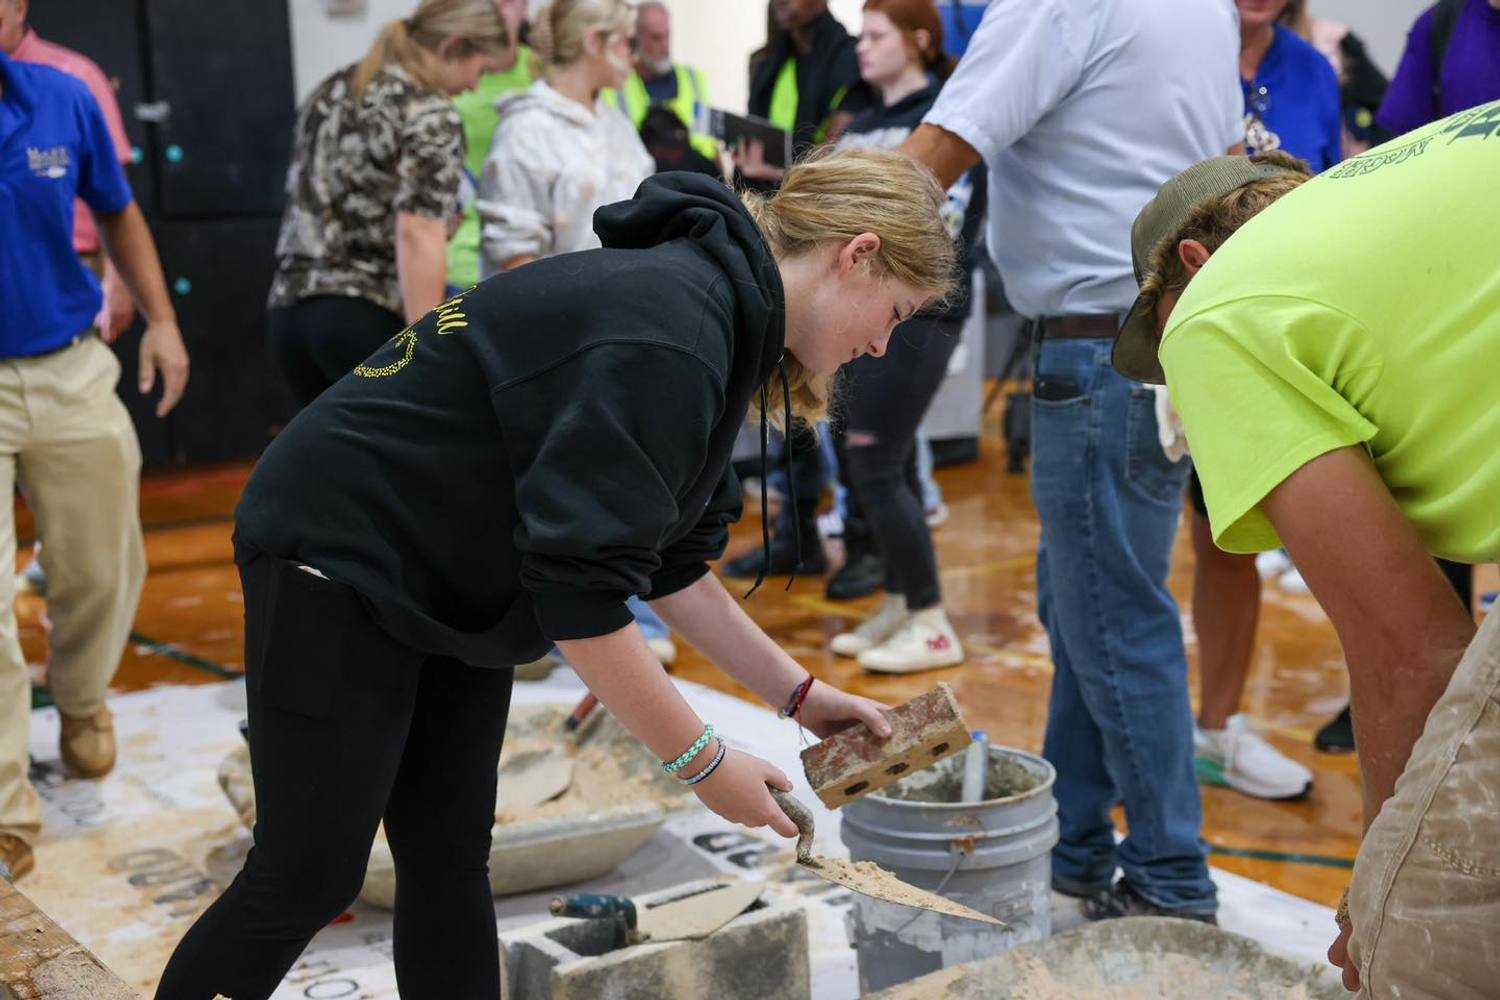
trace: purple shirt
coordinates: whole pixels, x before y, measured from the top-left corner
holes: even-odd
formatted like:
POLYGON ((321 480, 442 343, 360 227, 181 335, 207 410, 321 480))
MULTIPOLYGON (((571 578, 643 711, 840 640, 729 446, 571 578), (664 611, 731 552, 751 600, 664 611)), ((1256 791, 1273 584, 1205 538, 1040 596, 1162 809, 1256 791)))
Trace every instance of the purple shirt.
POLYGON ((1432 39, 1433 8, 1426 11, 1414 22, 1400 65, 1376 117, 1379 125, 1395 134, 1405 133, 1435 120, 1500 98, 1500 12, 1486 0, 1468 0, 1456 23, 1443 66, 1441 108, 1435 107, 1433 92, 1434 74, 1432 39))

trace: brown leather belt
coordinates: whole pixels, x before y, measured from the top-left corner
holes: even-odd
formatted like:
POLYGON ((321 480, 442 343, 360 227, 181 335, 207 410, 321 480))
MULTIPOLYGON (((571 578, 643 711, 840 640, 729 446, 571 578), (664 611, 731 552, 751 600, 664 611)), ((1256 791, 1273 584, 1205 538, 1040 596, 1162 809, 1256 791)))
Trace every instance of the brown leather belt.
POLYGON ((1114 338, 1119 331, 1120 319, 1116 314, 1094 314, 1090 315, 1072 315, 1043 317, 1039 323, 1042 338, 1051 340, 1070 339, 1093 339, 1114 338))

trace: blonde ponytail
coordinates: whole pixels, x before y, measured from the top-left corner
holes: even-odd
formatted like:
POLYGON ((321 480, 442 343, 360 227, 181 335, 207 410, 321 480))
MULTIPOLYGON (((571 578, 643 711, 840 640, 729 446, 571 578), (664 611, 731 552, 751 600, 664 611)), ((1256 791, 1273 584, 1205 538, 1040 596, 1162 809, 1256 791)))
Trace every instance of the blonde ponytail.
MULTIPOLYGON (((848 149, 834 152, 825 147, 790 167, 774 195, 743 191, 740 197, 778 260, 797 256, 829 243, 843 244, 868 231, 881 239, 874 263, 879 275, 925 291, 933 301, 950 295, 955 283, 956 249, 939 214, 947 198, 934 175, 925 166, 894 152, 872 149, 848 149)), ((789 353, 785 362, 794 417, 812 423, 824 417, 834 394, 833 378, 811 372, 789 353)), ((784 399, 779 373, 769 379, 770 421, 781 427, 784 399)))
POLYGON ((361 102, 372 79, 389 65, 398 65, 423 86, 436 89, 425 69, 427 62, 422 53, 439 54, 445 41, 456 40, 457 44, 448 55, 459 58, 479 52, 499 55, 510 48, 511 40, 493 0, 422 0, 411 18, 386 23, 367 54, 356 67, 350 86, 354 99, 361 102))
POLYGON ((384 26, 373 45, 357 67, 350 85, 355 101, 362 101, 369 84, 374 77, 387 66, 394 63, 404 65, 420 63, 415 44, 412 40, 405 21, 393 21, 384 26))

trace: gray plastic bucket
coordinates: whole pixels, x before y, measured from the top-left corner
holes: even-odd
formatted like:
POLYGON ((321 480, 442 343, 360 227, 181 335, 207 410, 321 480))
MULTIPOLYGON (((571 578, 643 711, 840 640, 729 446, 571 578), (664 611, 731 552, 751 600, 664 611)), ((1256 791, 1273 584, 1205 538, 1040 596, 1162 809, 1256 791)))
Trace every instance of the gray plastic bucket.
POLYGON ((973 803, 957 803, 964 759, 962 753, 842 808, 841 837, 855 861, 873 861, 912 885, 932 891, 1006 922, 1007 929, 856 896, 847 922, 857 955, 861 993, 880 990, 937 970, 997 955, 1017 945, 1045 940, 1050 934, 1050 852, 1059 840, 1052 765, 1040 757, 1009 748, 991 746, 987 792, 998 796, 973 803))

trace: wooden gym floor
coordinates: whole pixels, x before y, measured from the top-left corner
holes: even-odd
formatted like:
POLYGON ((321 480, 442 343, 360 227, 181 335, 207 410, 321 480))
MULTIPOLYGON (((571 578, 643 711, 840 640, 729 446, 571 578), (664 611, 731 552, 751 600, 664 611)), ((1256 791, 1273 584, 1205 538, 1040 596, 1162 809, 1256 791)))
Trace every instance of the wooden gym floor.
MULTIPOLYGON (((1034 558, 1038 529, 1024 478, 1006 475, 1003 451, 991 429, 978 461, 938 473, 952 517, 936 535, 946 601, 970 657, 962 667, 909 677, 872 676, 826 652, 827 639, 871 611, 880 598, 841 604, 825 600, 820 580, 801 580, 790 595, 772 581, 751 600, 749 610, 784 646, 820 678, 893 704, 915 696, 940 679, 954 684, 971 724, 989 730, 993 741, 1040 751, 1051 671, 1046 638, 1035 616, 1034 558)), ((1243 708, 1279 748, 1312 768, 1317 777, 1311 797, 1296 803, 1265 803, 1222 788, 1205 788, 1205 836, 1213 848, 1213 864, 1326 905, 1334 905, 1348 880, 1360 828, 1357 768, 1353 757, 1320 755, 1311 746, 1312 735, 1345 701, 1347 686, 1338 642, 1313 599, 1290 596, 1268 583, 1255 661, 1243 708)), ((131 643, 114 682, 117 691, 131 691, 159 685, 217 683, 243 670, 241 596, 231 554, 232 509, 250 469, 233 467, 146 478, 141 491, 150 570, 131 643)), ((44 605, 35 597, 21 597, 18 606, 23 646, 31 663, 45 662, 44 605)), ((675 675, 749 697, 690 649, 683 647, 675 675)), ((1191 583, 1191 547, 1184 532, 1177 547, 1171 588, 1184 602, 1191 583)), ((750 512, 734 533, 730 555, 760 544, 758 513, 750 512)), ((1493 571, 1481 575, 1479 590, 1494 590, 1493 571)), ((1184 605, 1190 660, 1197 651, 1184 605)), ((24 543, 31 525, 23 510, 18 528, 24 543)))

